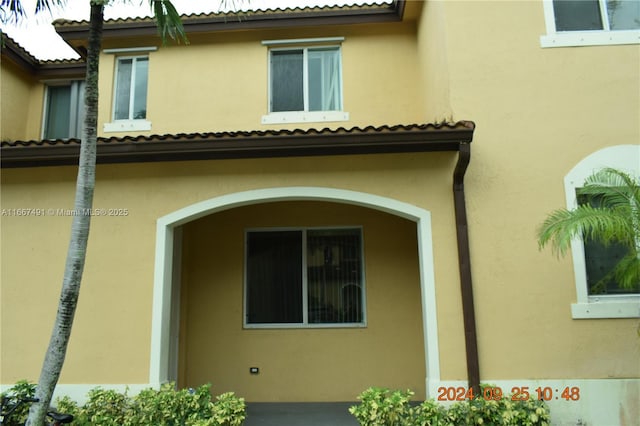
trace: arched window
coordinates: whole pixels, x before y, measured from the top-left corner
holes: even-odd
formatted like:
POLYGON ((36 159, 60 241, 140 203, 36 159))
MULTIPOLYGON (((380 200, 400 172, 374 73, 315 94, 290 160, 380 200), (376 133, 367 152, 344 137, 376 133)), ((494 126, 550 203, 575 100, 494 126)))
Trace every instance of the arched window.
MULTIPOLYGON (((572 250, 577 297, 577 303, 572 305, 572 315, 574 319, 585 318, 619 318, 640 317, 640 293, 618 293, 611 291, 607 294, 598 294, 589 288, 587 271, 595 265, 592 258, 600 248, 587 245, 578 237, 572 243, 572 250)), ((576 207, 580 201, 580 189, 583 185, 586 178, 598 170, 607 167, 615 168, 637 176, 640 172, 640 145, 619 145, 602 149, 591 154, 578 163, 565 177, 565 188, 567 208, 572 209, 576 207)))

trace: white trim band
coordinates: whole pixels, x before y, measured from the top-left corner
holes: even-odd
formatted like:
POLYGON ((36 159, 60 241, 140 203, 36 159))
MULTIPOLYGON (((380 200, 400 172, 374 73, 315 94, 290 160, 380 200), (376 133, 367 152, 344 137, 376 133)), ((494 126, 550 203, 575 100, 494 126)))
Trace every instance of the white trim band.
POLYGON ((103 53, 108 54, 132 53, 138 53, 156 51, 159 49, 155 46, 145 46, 143 47, 120 48, 113 48, 103 49, 103 53))
POLYGON ((262 124, 298 123, 313 122, 330 122, 349 121, 349 113, 341 111, 320 111, 304 112, 273 112, 262 116, 262 124))
POLYGON ((303 44, 328 43, 340 43, 344 41, 346 37, 323 37, 321 38, 310 38, 290 39, 268 40, 263 40, 261 45, 270 46, 288 45, 303 44))

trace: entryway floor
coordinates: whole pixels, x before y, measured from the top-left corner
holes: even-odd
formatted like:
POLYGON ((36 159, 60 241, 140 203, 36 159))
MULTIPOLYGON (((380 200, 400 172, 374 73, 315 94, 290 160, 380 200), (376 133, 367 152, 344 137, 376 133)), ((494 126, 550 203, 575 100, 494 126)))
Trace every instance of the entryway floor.
POLYGON ((348 408, 356 403, 342 402, 335 403, 247 403, 247 417, 244 423, 245 426, 356 426, 360 423, 348 412, 348 408))

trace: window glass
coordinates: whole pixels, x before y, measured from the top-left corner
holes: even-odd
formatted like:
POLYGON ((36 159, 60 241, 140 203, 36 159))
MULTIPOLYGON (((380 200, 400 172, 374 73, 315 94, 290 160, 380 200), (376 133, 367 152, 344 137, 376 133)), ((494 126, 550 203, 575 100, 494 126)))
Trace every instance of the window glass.
POLYGON ((598 0, 553 0, 556 29, 558 31, 603 30, 599 1, 598 0))
POLYGON ((640 29, 640 0, 607 0, 607 12, 611 31, 612 30, 633 30, 640 29))
POLYGON ((271 107, 273 112, 290 111, 303 111, 304 107, 303 50, 294 50, 292 51, 273 51, 271 58, 271 107))
POLYGON ((276 323, 299 323, 303 322, 302 305, 302 231, 279 231, 277 232, 253 232, 248 234, 247 241, 247 323, 253 324, 276 323))
POLYGON ((135 90, 133 106, 134 106, 132 119, 146 119, 147 95, 147 87, 148 65, 148 58, 138 58, 136 61, 135 84, 134 86, 135 90))
POLYGON ((289 50, 271 50, 270 89, 270 112, 281 112, 340 111, 342 107, 341 66, 340 51, 339 47, 320 47, 289 50))
POLYGON ((356 323, 362 321, 361 260, 360 235, 359 230, 347 229, 349 230, 308 230, 307 243, 308 314, 309 323, 356 323))
MULTIPOLYGON (((585 262, 587 279, 588 295, 621 294, 638 293, 640 288, 621 288, 616 281, 611 272, 614 268, 628 253, 629 249, 623 245, 618 243, 613 243, 606 245, 596 241, 584 239, 585 262)), ((598 207, 602 205, 600 197, 587 197, 578 190, 577 195, 578 203, 581 205, 589 204, 594 207, 598 207)))
POLYGON ((309 58, 309 111, 332 111, 339 110, 341 105, 340 92, 340 65, 339 52, 337 48, 310 50, 308 54, 309 58))
POLYGON ((49 86, 47 95, 46 116, 47 117, 44 132, 44 139, 51 139, 70 138, 71 93, 71 86, 49 86))
POLYGON ((83 101, 84 101, 85 82, 79 81, 71 81, 63 84, 57 83, 53 85, 47 85, 44 109, 44 122, 42 134, 43 139, 56 139, 79 138, 82 132, 84 122, 85 110, 83 101))
POLYGON ((246 324, 317 324, 362 323, 364 320, 361 229, 310 229, 290 231, 255 231, 247 233, 246 264, 246 324))
POLYGON ((124 58, 118 59, 117 69, 114 114, 114 120, 123 120, 142 119, 146 118, 147 96, 148 62, 148 58, 144 57, 137 58, 124 58))
POLYGON ((116 87, 115 106, 114 119, 129 119, 129 109, 131 89, 131 78, 133 67, 132 68, 133 60, 131 59, 120 59, 118 62, 117 77, 116 87))

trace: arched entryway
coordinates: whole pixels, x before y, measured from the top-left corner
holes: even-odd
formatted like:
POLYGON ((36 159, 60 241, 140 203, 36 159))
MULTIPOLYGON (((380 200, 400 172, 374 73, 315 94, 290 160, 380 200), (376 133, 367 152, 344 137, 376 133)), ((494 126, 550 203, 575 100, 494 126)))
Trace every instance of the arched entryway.
MULTIPOLYGON (((411 222, 417 247, 417 270, 419 289, 416 294, 420 300, 421 329, 423 334, 424 356, 426 378, 425 389, 429 390, 428 382, 440 380, 437 329, 430 215, 428 211, 396 200, 365 193, 327 188, 292 187, 256 190, 222 196, 192 205, 159 219, 157 227, 156 268, 154 295, 150 380, 152 384, 176 379, 178 374, 178 360, 179 304, 182 258, 182 243, 183 225, 193 223, 205 217, 222 218, 224 212, 245 207, 256 208, 267 203, 296 203, 301 206, 307 203, 307 208, 313 208, 308 203, 328 203, 335 206, 360 207, 360 215, 367 210, 384 213, 411 222)), ((352 297, 353 290, 344 286, 345 297, 352 297)), ((225 349, 224 342, 219 342, 221 352, 225 349)), ((379 368, 394 368, 390 364, 379 368)), ((294 334, 305 333, 294 329, 294 334)))

